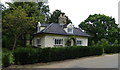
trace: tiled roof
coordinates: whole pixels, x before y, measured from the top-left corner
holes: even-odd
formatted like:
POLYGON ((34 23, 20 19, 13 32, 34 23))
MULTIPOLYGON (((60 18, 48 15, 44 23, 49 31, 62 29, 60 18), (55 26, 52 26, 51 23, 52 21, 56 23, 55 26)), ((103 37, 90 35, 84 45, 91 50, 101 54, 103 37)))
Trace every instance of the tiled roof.
POLYGON ((89 36, 87 37, 91 36, 89 35, 81 30, 81 29, 74 27, 73 29, 73 33, 71 34, 72 33, 68 33, 64 30, 65 29, 63 28, 67 26, 62 26, 61 25, 56 23, 52 23, 52 24, 47 25, 49 24, 43 24, 41 25, 47 27, 41 31, 34 34, 34 35, 39 34, 44 34, 42 33, 46 34, 44 33, 53 34, 67 35, 71 35, 84 36, 89 36))
POLYGON ((40 25, 43 27, 46 27, 50 25, 51 24, 44 24, 46 23, 40 25))

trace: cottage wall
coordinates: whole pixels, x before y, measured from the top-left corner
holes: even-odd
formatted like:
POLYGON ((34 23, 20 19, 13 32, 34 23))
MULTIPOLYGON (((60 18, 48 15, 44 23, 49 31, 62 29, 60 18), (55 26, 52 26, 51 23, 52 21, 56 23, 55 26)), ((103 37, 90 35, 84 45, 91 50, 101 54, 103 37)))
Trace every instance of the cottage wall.
MULTIPOLYGON (((39 35, 34 38, 34 40, 40 38, 41 40, 41 48, 48 47, 54 47, 55 46, 54 41, 55 43, 54 39, 63 39, 63 48, 65 46, 66 40, 66 39, 70 37, 71 36, 58 35, 50 34, 47 34, 43 35, 39 35)), ((83 37, 77 36, 75 37, 76 39, 76 43, 77 41, 77 40, 81 40, 82 41, 82 45, 76 45, 79 46, 87 46, 88 44, 88 38, 87 37, 83 37)), ((36 44, 36 41, 33 42, 35 42, 34 45, 34 46, 38 46, 36 44)))

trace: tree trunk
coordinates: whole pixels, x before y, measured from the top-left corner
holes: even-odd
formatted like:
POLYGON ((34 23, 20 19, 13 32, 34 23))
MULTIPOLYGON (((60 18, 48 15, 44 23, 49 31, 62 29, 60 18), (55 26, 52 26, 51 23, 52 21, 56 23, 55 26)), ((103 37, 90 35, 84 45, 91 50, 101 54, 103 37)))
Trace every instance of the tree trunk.
POLYGON ((12 50, 14 50, 16 46, 17 40, 20 35, 21 34, 17 35, 19 36, 15 35, 14 42, 12 50))
POLYGON ((15 38, 13 46, 13 49, 11 50, 14 50, 16 45, 17 39, 16 35, 15 38))

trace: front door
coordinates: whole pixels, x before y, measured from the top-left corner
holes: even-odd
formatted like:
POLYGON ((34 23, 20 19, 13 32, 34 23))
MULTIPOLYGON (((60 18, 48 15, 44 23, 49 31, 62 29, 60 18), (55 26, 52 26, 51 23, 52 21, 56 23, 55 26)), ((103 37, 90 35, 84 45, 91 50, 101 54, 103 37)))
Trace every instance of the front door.
POLYGON ((71 46, 74 46, 74 42, 72 38, 71 41, 71 46))

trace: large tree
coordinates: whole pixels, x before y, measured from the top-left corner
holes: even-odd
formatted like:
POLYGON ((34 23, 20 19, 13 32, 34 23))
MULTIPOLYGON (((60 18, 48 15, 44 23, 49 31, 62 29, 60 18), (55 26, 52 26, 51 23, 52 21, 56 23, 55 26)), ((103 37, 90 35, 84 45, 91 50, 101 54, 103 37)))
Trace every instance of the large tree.
MULTIPOLYGON (((54 10, 56 11, 52 11, 54 12, 52 13, 50 18, 49 19, 49 23, 58 23, 58 18, 60 15, 61 14, 66 14, 60 10, 54 10)), ((66 21, 67 24, 72 23, 70 19, 69 20, 68 16, 66 16, 67 20, 66 21)))
POLYGON ((103 39, 107 39, 108 41, 112 43, 116 40, 118 40, 118 26, 115 22, 115 19, 111 17, 101 14, 96 14, 92 15, 88 15, 90 16, 85 20, 79 24, 79 27, 86 31, 88 33, 92 35, 90 36, 93 36, 91 40, 94 40, 96 42, 99 40, 103 39))
POLYGON ((29 29, 33 28, 32 27, 33 21, 34 23, 34 18, 32 17, 28 17, 27 13, 25 11, 22 7, 18 6, 20 7, 18 7, 13 10, 9 11, 9 13, 5 13, 5 15, 3 17, 3 22, 2 20, 3 24, 2 23, 3 27, 3 35, 6 35, 4 36, 3 36, 3 40, 4 42, 4 38, 7 36, 9 36, 10 39, 10 36, 13 40, 13 45, 12 49, 14 49, 16 46, 16 44, 19 38, 24 34, 29 32, 29 29))
POLYGON ((16 42, 17 44, 16 45, 25 46, 27 41, 29 41, 31 43, 33 37, 33 33, 37 30, 36 29, 37 22, 46 23, 47 21, 46 17, 47 19, 49 16, 49 6, 44 4, 45 3, 38 2, 40 3, 30 2, 16 2, 12 3, 7 3, 9 7, 7 9, 3 10, 3 21, 4 19, 3 24, 3 46, 8 48, 10 48, 6 46, 8 45, 12 47, 13 43, 15 45, 14 43, 12 42, 15 41, 14 37, 16 36, 12 35, 16 32, 17 32, 17 29, 14 29, 18 27, 19 29, 19 26, 24 25, 24 26, 25 27, 29 27, 29 29, 23 33, 20 31, 21 34, 18 35, 20 36, 15 38, 17 39, 16 42), (7 25, 14 25, 13 27, 14 28, 10 30, 7 25), (21 15, 20 18, 21 18, 20 20, 18 16, 21 15), (19 20, 15 20, 13 21, 13 20, 15 18, 19 20), (24 23, 25 23, 30 23, 29 24, 23 25, 25 24, 24 23), (29 21, 31 21, 31 18, 32 20, 33 18, 32 23, 29 21), (16 23, 19 23, 17 24, 16 25, 15 27, 15 22, 16 23), (25 18, 30 18, 30 20, 27 19, 25 18), (23 13, 22 12, 20 11, 23 10, 23 13), (9 18, 11 17, 11 19, 7 19, 9 18), (28 25, 30 24, 31 26, 31 27, 28 25), (18 11, 17 13, 14 12, 18 11), (23 23, 20 22, 21 20, 23 23), (22 13, 23 15, 24 13, 24 16, 23 16, 22 13), (14 16, 14 18, 12 17, 14 16), (19 7, 19 10, 18 9, 19 7), (19 12, 19 15, 18 13, 19 12))

